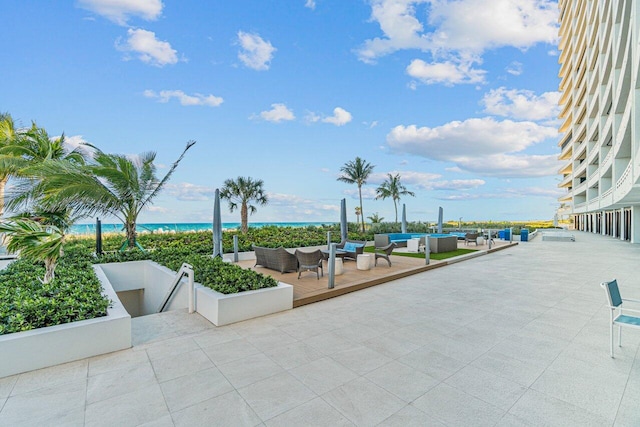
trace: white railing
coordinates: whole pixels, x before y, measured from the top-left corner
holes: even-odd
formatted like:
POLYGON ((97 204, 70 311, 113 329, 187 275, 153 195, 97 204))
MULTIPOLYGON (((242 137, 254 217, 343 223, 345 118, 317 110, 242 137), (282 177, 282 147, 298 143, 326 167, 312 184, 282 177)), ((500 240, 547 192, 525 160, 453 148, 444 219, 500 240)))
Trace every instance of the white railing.
POLYGON ((631 161, 621 176, 616 182, 616 191, 620 190, 621 194, 626 194, 631 185, 631 170, 632 164, 631 161))

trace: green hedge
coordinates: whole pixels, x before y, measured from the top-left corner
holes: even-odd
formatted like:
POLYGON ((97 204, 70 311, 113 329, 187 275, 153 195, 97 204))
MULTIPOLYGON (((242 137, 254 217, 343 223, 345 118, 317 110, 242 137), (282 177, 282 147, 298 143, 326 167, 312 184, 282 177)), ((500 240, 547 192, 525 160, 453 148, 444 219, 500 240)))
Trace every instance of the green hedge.
POLYGON ((56 269, 56 277, 51 283, 44 285, 38 279, 44 275, 44 265, 30 260, 18 260, 12 263, 4 270, 0 272, 0 335, 23 331, 105 316, 112 301, 102 295, 101 285, 92 268, 89 259, 74 257, 63 258, 56 269))

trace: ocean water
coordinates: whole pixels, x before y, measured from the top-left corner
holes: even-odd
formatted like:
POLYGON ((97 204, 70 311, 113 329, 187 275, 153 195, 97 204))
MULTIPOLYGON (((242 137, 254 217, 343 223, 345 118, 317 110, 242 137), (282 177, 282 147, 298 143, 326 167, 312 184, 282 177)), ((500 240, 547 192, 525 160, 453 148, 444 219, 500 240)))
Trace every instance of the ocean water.
MULTIPOLYGON (((138 232, 152 232, 156 233, 167 232, 177 232, 200 231, 212 230, 212 223, 142 223, 137 225, 138 232)), ((266 226, 294 227, 319 226, 337 224, 337 222, 257 222, 253 223, 249 222, 249 227, 254 227, 258 228, 266 226)), ((72 226, 69 234, 95 234, 96 223, 89 224, 77 224, 72 226)), ((124 232, 122 224, 106 223, 102 223, 102 233, 120 232, 124 232)), ((240 222, 222 222, 223 230, 236 229, 240 228, 240 222)))

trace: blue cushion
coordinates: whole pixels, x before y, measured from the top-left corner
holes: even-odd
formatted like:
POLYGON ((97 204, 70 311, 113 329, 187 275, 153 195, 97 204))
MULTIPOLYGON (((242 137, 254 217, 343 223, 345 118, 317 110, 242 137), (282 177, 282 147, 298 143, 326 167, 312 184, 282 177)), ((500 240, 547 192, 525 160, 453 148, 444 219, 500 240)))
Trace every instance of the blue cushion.
POLYGON ((623 323, 628 325, 640 327, 640 317, 629 316, 625 315, 619 315, 615 320, 616 323, 623 323))
POLYGON ((344 251, 349 252, 356 252, 357 248, 359 248, 363 246, 362 244, 359 244, 351 242, 346 242, 343 248, 344 251))

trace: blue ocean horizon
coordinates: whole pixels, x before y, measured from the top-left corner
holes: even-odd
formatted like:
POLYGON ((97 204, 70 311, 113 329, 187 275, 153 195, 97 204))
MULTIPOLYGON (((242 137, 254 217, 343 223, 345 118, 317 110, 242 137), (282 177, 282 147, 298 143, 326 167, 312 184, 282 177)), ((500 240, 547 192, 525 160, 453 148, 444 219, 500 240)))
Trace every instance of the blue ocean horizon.
MULTIPOLYGON (((151 232, 155 233, 170 232, 212 231, 212 223, 141 223, 137 225, 137 232, 151 232)), ((254 222, 249 224, 249 228, 259 228, 267 226, 290 227, 296 227, 317 226, 338 224, 338 222, 254 222)), ((70 234, 78 235, 89 234, 95 234, 96 226, 95 222, 86 224, 76 224, 71 227, 70 234)), ((102 223, 102 233, 117 233, 124 232, 122 223, 102 223)), ((222 225, 223 230, 240 229, 240 222, 223 222, 222 225)))

